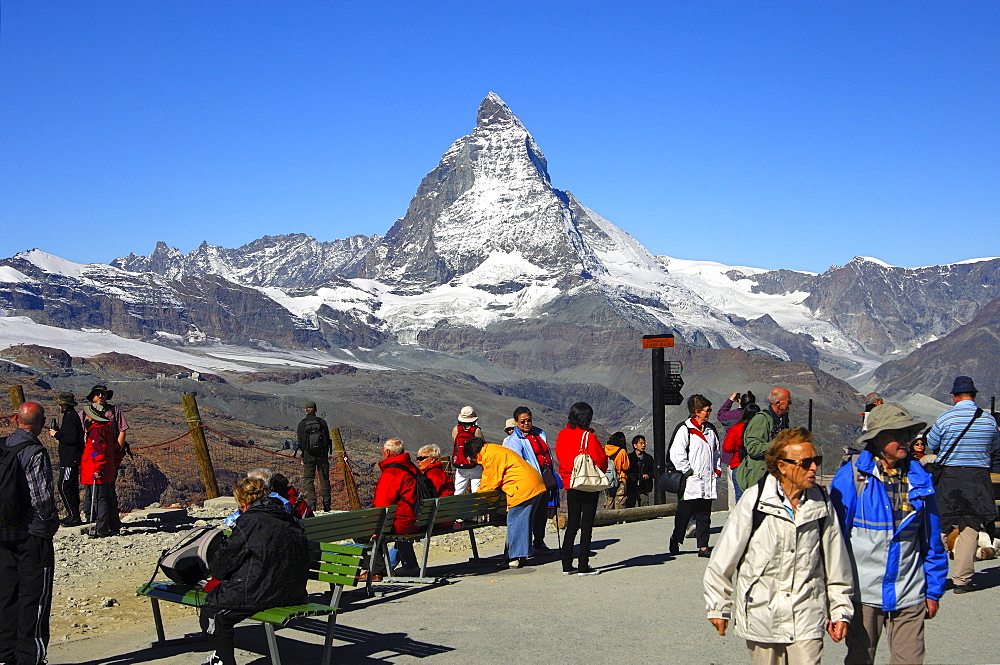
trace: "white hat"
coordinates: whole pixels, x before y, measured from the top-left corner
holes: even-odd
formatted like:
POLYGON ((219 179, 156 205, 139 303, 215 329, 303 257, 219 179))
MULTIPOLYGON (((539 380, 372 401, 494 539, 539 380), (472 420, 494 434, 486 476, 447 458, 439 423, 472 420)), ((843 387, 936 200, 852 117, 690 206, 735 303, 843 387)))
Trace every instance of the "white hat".
POLYGON ((478 420, 478 416, 473 406, 463 406, 458 416, 458 421, 464 423, 473 423, 478 420))

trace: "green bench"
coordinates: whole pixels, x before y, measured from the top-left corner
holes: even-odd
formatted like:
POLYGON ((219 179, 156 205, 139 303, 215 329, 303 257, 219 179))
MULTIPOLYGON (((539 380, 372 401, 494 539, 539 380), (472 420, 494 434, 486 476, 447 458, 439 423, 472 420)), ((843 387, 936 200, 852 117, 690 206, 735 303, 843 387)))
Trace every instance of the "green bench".
MULTIPOLYGON (((253 615, 250 619, 264 624, 272 665, 281 665, 275 633, 275 627, 284 627, 295 618, 328 616, 322 661, 323 665, 330 665, 334 630, 343 588, 356 586, 366 548, 360 545, 338 544, 321 542, 310 548, 310 579, 330 584, 333 592, 330 605, 312 603, 270 608, 253 615)), ((137 588, 136 595, 150 597, 158 641, 150 645, 155 647, 171 643, 166 640, 159 605, 160 601, 171 602, 193 607, 201 607, 209 594, 197 586, 181 584, 170 581, 154 581, 137 588)))
MULTIPOLYGON (((386 532, 392 529, 397 507, 391 506, 327 514, 304 519, 302 523, 307 539, 311 542, 333 542, 352 541, 367 549, 367 568, 371 569, 371 563, 378 554, 386 532)), ((370 575, 366 585, 366 592, 370 597, 372 581, 370 575)))
POLYGON ((506 496, 500 489, 487 492, 465 493, 458 495, 426 499, 423 503, 417 517, 415 533, 402 535, 391 533, 386 533, 381 542, 381 552, 385 560, 391 581, 414 583, 436 583, 439 578, 427 577, 426 571, 431 538, 436 535, 467 531, 469 535, 474 559, 480 559, 474 530, 484 526, 496 526, 505 524, 506 496), (423 550, 418 577, 393 576, 389 565, 388 552, 388 541, 423 541, 423 550), (454 523, 461 520, 462 526, 458 528, 452 526, 435 528, 435 525, 454 523))

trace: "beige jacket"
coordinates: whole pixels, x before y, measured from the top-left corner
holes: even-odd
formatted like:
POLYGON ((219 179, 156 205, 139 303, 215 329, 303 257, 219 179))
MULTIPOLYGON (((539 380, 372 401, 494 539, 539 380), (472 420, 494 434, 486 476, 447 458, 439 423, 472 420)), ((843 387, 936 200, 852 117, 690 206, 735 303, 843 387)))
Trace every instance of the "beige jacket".
POLYGON ((806 491, 793 520, 779 498, 777 480, 769 473, 759 497, 757 486, 748 488, 726 523, 720 540, 713 552, 704 577, 704 592, 708 618, 728 619, 737 635, 749 640, 768 643, 788 643, 823 637, 828 621, 850 621, 854 612, 851 601, 853 575, 846 546, 835 514, 824 490, 816 486, 806 491), (765 516, 747 549, 755 503, 765 516), (745 548, 746 558, 736 571, 745 548))

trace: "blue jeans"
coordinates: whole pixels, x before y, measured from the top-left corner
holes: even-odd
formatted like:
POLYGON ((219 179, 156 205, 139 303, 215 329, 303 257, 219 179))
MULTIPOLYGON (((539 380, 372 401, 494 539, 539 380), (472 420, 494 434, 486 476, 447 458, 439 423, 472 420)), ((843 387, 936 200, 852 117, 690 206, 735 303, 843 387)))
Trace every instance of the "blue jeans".
POLYGON ((731 468, 731 481, 734 488, 735 494, 735 499, 738 503, 743 493, 743 490, 740 486, 736 479, 737 471, 739 467, 731 468))
POLYGON ((547 492, 544 492, 516 506, 510 507, 507 513, 507 560, 529 557, 531 550, 532 515, 537 510, 536 506, 539 502, 547 500, 547 492))

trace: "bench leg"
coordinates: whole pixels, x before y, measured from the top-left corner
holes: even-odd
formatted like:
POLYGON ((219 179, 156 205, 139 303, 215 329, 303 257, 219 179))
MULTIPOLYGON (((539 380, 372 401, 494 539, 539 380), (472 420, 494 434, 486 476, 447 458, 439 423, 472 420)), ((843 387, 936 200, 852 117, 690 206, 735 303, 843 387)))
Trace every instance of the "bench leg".
POLYGON ((476 541, 474 533, 474 529, 470 529, 469 532, 471 546, 473 553, 475 559, 480 559, 479 555, 476 541))
POLYGON ((330 614, 328 618, 328 623, 326 631, 323 654, 322 665, 330 665, 332 657, 332 645, 334 637, 334 632, 336 624, 336 614, 330 614))
POLYGON ((157 637, 157 642, 150 646, 157 646, 165 642, 165 636, 161 614, 158 599, 156 598, 150 598, 157 637))
POLYGON ((426 570, 431 538, 431 531, 430 528, 423 542, 423 551, 419 574, 421 578, 426 577, 426 570))
POLYGON ((264 623, 264 624, 270 655, 272 665, 281 665, 280 658, 278 651, 275 632, 273 624, 269 623, 264 623))

